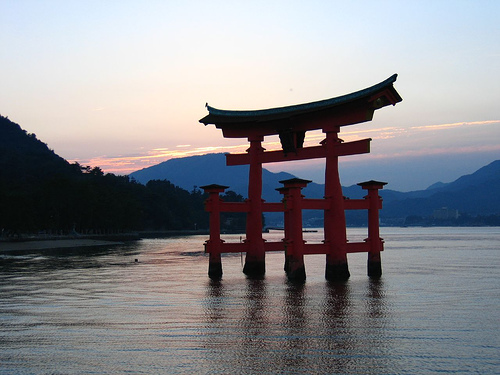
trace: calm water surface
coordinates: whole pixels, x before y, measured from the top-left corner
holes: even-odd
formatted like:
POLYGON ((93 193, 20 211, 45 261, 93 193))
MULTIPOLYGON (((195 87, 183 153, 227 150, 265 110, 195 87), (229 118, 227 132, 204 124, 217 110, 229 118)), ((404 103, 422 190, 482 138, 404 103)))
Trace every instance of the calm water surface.
MULTIPOLYGON (((500 228, 381 228, 387 249, 383 253, 383 277, 378 283, 366 277, 366 254, 349 254, 350 280, 345 283, 329 283, 324 280, 325 257, 320 255, 306 256, 307 281, 303 286, 287 283, 283 270, 283 253, 267 254, 267 274, 264 280, 249 280, 243 274, 240 254, 223 257, 224 278, 219 282, 211 282, 207 276, 208 260, 203 251, 204 236, 144 240, 116 247, 93 249, 69 249, 0 255, 0 374, 160 373, 185 374, 304 374, 357 374, 500 373, 500 228)), ((352 241, 366 237, 366 229, 351 229, 348 236, 352 241)), ((322 233, 306 233, 308 241, 319 241, 322 233)), ((281 239, 282 233, 277 232, 266 235, 271 239, 281 239)), ((239 236, 226 236, 226 241, 239 241, 239 236)))

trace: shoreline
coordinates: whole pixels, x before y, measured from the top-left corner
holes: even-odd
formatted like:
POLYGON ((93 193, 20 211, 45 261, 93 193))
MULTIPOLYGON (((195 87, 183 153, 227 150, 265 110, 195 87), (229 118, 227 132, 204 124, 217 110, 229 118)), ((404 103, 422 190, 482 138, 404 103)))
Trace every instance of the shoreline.
POLYGON ((90 247, 101 246, 110 246, 123 244, 123 242, 105 240, 89 239, 79 239, 73 238, 71 239, 55 239, 39 240, 17 241, 0 241, 0 252, 40 250, 45 250, 63 248, 90 247))
POLYGON ((115 234, 91 235, 62 235, 58 236, 32 235, 22 236, 18 238, 0 238, 0 253, 15 251, 24 251, 45 250, 67 248, 92 247, 121 245, 130 241, 137 241, 146 238, 160 238, 176 236, 195 235, 204 235, 208 234, 208 230, 171 230, 169 231, 148 231, 127 233, 115 234))

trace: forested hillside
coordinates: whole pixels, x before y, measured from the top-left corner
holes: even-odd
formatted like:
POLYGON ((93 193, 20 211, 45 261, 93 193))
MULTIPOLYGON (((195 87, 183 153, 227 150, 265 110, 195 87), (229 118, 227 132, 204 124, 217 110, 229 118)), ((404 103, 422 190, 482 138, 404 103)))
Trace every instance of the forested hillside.
MULTIPOLYGON (((128 231, 201 229, 208 228, 208 215, 204 210, 204 201, 206 197, 199 189, 188 191, 178 187, 165 180, 153 180, 144 185, 129 180, 128 176, 117 176, 113 174, 104 174, 99 167, 82 166, 77 163, 71 164, 57 155, 33 134, 29 134, 18 125, 7 118, 0 116, 0 229, 2 238, 15 237, 22 233, 33 233, 66 234, 70 233, 91 234, 119 233, 128 231)), ((241 196, 229 192, 228 199, 241 200, 241 196)), ((237 220, 224 220, 229 225, 243 225, 237 220)))
MULTIPOLYGON (((380 213, 381 222, 386 225, 500 225, 500 194, 498 194, 500 183, 500 160, 497 160, 469 175, 463 176, 455 181, 446 184, 437 183, 425 190, 406 192, 400 192, 385 188, 379 192, 384 201, 383 208, 380 213), (444 208, 458 212, 458 218, 435 219, 435 212, 444 208)), ((248 165, 226 167, 225 154, 207 154, 169 160, 133 173, 129 176, 145 184, 152 179, 167 178, 174 183, 185 188, 205 184, 216 183, 228 186, 239 194, 246 196, 248 188, 248 165)), ((277 202, 283 198, 275 189, 283 185, 279 181, 294 177, 286 172, 273 173, 263 168, 262 198, 269 202, 277 202)), ((305 210, 303 214, 304 226, 323 226, 323 211, 305 210)), ((346 211, 347 224, 351 226, 366 226, 366 211, 346 211)), ((306 198, 322 198, 324 194, 324 185, 311 183, 302 191, 306 198)), ((367 194, 359 185, 342 187, 344 196, 358 200, 367 194)), ((265 213, 267 225, 281 226, 283 221, 283 213, 265 213)))

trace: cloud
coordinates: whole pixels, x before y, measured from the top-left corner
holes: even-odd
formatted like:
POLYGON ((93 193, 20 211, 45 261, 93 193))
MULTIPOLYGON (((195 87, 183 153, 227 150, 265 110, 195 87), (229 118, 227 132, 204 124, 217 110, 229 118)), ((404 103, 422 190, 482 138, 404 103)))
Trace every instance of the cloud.
MULTIPOLYGON (((464 122, 414 126, 408 128, 398 127, 382 127, 374 129, 357 129, 345 126, 338 135, 346 142, 364 138, 371 138, 375 140, 385 140, 404 136, 406 140, 398 142, 391 141, 390 151, 385 148, 385 152, 378 152, 374 149, 369 157, 379 159, 431 155, 500 151, 500 145, 492 144, 451 146, 445 147, 428 145, 424 148, 416 149, 407 149, 408 145, 407 140, 410 139, 414 142, 419 133, 440 130, 453 130, 484 125, 499 124, 500 120, 487 120, 485 121, 464 122)), ((100 167, 104 172, 119 174, 129 174, 133 172, 171 159, 213 153, 244 153, 249 148, 247 142, 238 145, 226 146, 222 145, 191 148, 189 144, 176 145, 175 149, 163 148, 156 148, 137 152, 133 154, 113 156, 104 155, 87 160, 77 160, 80 164, 100 167)), ((325 134, 320 131, 312 131, 307 134, 304 145, 305 147, 316 146, 325 138, 325 134)), ((269 151, 282 148, 277 137, 273 137, 263 143, 263 147, 269 151)), ((355 155, 344 160, 355 161, 359 160, 355 155)))
POLYGON ((191 145, 183 145, 177 146, 178 148, 171 150, 168 148, 156 148, 128 155, 120 155, 114 156, 104 155, 85 160, 73 160, 83 165, 98 166, 107 173, 113 173, 122 175, 131 173, 138 170, 169 160, 169 159, 222 152, 244 152, 249 145, 245 145, 229 146, 214 146, 200 147, 192 149, 184 149, 191 145))
MULTIPOLYGON (((372 159, 386 159, 395 160, 401 158, 417 157, 424 156, 439 155, 476 154, 483 153, 500 152, 500 144, 498 145, 466 146, 456 147, 443 147, 427 149, 397 151, 389 153, 371 153, 369 157, 372 159)), ((351 157, 342 159, 342 162, 350 162, 359 163, 365 155, 356 155, 351 157)))
POLYGON ((500 123, 500 120, 489 120, 485 121, 465 122, 452 123, 433 125, 415 126, 410 128, 410 130, 424 131, 435 130, 444 130, 452 128, 462 127, 468 127, 472 126, 485 125, 496 124, 500 123))

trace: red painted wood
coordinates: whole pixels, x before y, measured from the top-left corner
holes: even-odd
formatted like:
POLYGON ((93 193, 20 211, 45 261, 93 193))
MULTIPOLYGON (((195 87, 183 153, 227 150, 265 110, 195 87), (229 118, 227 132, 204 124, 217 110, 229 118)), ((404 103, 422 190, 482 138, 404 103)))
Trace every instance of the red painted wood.
POLYGON ((265 261, 265 256, 264 241, 262 237, 262 170, 261 155, 264 151, 261 145, 263 138, 259 136, 249 137, 250 145, 249 151, 250 161, 249 175, 248 198, 250 209, 247 213, 246 232, 246 240, 249 245, 246 257, 244 271, 247 274, 260 273, 265 261))
MULTIPOLYGON (((328 202, 324 215, 324 224, 325 242, 329 247, 329 251, 327 255, 327 269, 347 269, 346 241, 347 242, 344 206, 344 200, 339 176, 338 165, 338 154, 336 149, 340 145, 340 141, 338 137, 339 128, 335 128, 336 131, 326 132, 327 159, 325 173, 325 198, 328 202)), ((336 279, 336 276, 331 277, 336 279)))
MULTIPOLYGON (((282 150, 271 151, 263 152, 261 156, 261 163, 269 163, 311 159, 320 158, 326 158, 326 146, 322 145, 320 146, 316 146, 301 148, 297 149, 296 153, 289 153, 285 155, 282 150)), ((343 156, 367 153, 370 153, 370 143, 371 139, 365 139, 351 142, 341 143, 335 149, 337 156, 343 156)), ((250 164, 250 157, 249 152, 245 154, 226 154, 226 164, 229 166, 242 165, 246 165, 250 164)))
POLYGON ((368 209, 370 206, 370 202, 366 199, 345 199, 344 202, 344 208, 347 210, 355 210, 368 209))
POLYGON ((251 205, 249 201, 245 201, 247 202, 221 202, 220 205, 220 211, 223 212, 249 212, 251 209, 251 205))
POLYGON ((285 268, 289 276, 303 267, 303 254, 326 254, 326 277, 331 280, 348 278, 347 253, 368 252, 368 275, 377 277, 381 275, 380 254, 384 245, 379 232, 379 211, 383 206, 377 191, 386 183, 371 181, 360 184, 369 194, 363 199, 344 199, 338 169, 338 157, 370 152, 370 138, 346 143, 338 138, 339 127, 370 121, 376 109, 389 105, 394 105, 402 100, 392 85, 397 76, 395 75, 379 84, 352 94, 323 101, 288 107, 257 111, 226 111, 208 107, 209 115, 199 121, 206 125, 213 124, 223 132, 224 137, 235 138, 248 138, 250 147, 245 154, 226 154, 226 165, 250 165, 249 172, 248 200, 241 203, 220 202, 219 194, 227 187, 212 185, 203 188, 210 194, 205 207, 210 213, 210 237, 205 246, 210 255, 210 261, 220 261, 220 252, 246 252, 246 258, 244 272, 248 274, 264 274, 265 251, 285 251, 286 263, 285 268), (267 203, 262 200, 262 163, 326 158, 324 199, 305 199, 300 192, 307 184, 306 180, 295 179, 284 181, 285 186, 277 190, 285 196, 282 203, 267 203), (246 239, 241 243, 225 243, 220 238, 220 212, 247 212, 246 239), (324 210, 324 242, 319 244, 304 243, 302 231, 302 209, 324 210), (368 210, 368 238, 363 242, 347 242, 345 210, 362 210, 368 210), (266 242, 262 236, 262 212, 284 212, 284 239, 279 242, 266 242), (318 146, 303 147, 303 138, 306 131, 321 129, 327 138, 318 146), (279 134, 283 150, 265 152, 261 144, 265 136, 279 134))

